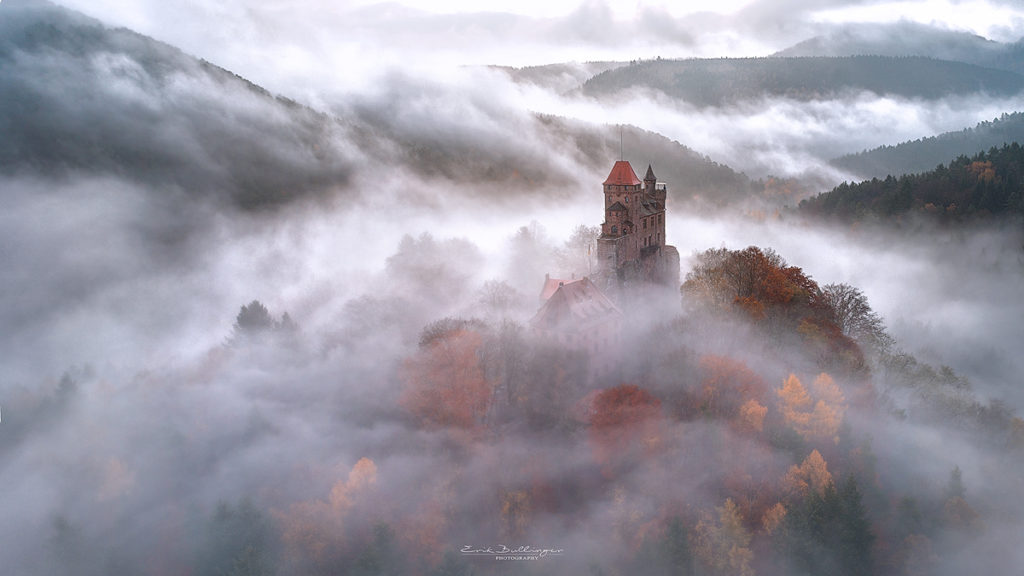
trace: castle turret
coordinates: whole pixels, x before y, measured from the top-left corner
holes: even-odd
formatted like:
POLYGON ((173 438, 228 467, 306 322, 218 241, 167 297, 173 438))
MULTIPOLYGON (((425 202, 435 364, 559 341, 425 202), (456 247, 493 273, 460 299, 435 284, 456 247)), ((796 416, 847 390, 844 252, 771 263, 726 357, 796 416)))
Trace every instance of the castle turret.
POLYGON ((603 283, 637 280, 662 282, 670 284, 678 283, 678 254, 674 248, 667 245, 665 231, 665 205, 667 190, 664 184, 659 184, 650 164, 642 181, 638 178, 629 162, 621 160, 615 163, 608 177, 603 183, 605 218, 601 228, 601 234, 597 241, 599 277, 603 283))
POLYGON ((663 184, 659 185, 653 171, 651 165, 649 165, 644 180, 644 190, 648 198, 658 204, 660 210, 664 210, 667 193, 667 187, 663 184))

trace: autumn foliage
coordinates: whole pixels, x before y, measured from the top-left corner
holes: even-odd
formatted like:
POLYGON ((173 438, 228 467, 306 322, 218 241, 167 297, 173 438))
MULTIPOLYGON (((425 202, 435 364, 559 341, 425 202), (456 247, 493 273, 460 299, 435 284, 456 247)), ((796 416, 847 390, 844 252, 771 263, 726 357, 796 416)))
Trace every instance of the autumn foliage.
POLYGON ((776 391, 780 402, 780 408, 785 424, 789 426, 807 441, 830 441, 838 444, 838 432, 846 409, 845 398, 840 388, 828 374, 822 372, 815 380, 812 386, 813 395, 809 393, 796 376, 792 374, 786 379, 782 387, 776 391))
POLYGON ((687 275, 681 290, 685 298, 720 311, 731 312, 765 329, 774 336, 789 336, 802 340, 807 354, 811 356, 824 368, 835 366, 852 372, 864 369, 863 354, 856 342, 844 333, 836 323, 837 316, 819 285, 798 267, 788 265, 782 257, 772 250, 752 246, 742 250, 710 249, 698 255, 698 263, 687 275))
POLYGON ((745 527, 738 507, 731 499, 727 499, 721 507, 716 507, 716 515, 704 513, 695 528, 696 538, 695 552, 710 574, 718 576, 754 576, 754 571, 752 567, 753 553, 750 548, 751 536, 745 527))
POLYGON ((745 311, 753 320, 761 320, 774 307, 787 307, 813 304, 818 286, 797 267, 789 266, 777 253, 770 249, 765 250, 752 246, 742 250, 710 249, 699 256, 700 262, 687 276, 683 289, 685 293, 700 299, 716 303, 722 307, 736 306, 745 311))
POLYGON ((332 487, 326 499, 315 499, 299 502, 290 506, 287 511, 276 513, 282 527, 282 538, 286 563, 296 570, 307 570, 312 566, 331 564, 346 551, 347 545, 346 539, 348 518, 360 500, 367 497, 372 491, 377 479, 377 468, 373 461, 364 457, 355 464, 345 479, 339 479, 332 487))
POLYGON ((649 453, 657 448, 661 442, 661 403, 659 399, 635 385, 623 385, 600 391, 593 399, 590 421, 590 434, 596 458, 605 466, 635 453, 649 453))
POLYGON ((732 419, 739 416, 742 406, 751 400, 757 403, 763 402, 767 386, 762 378, 752 371, 742 362, 723 356, 708 355, 701 358, 700 365, 702 376, 697 408, 702 414, 718 418, 732 419))
POLYGON ((791 493, 802 495, 812 491, 818 494, 823 494, 826 487, 833 483, 833 478, 827 467, 827 463, 818 451, 814 450, 799 466, 794 465, 789 470, 784 479, 784 484, 791 493))
POLYGON ((472 429, 483 426, 493 395, 493 384, 486 379, 480 361, 480 350, 483 339, 479 332, 462 328, 458 328, 435 336, 423 345, 416 355, 407 360, 403 368, 404 392, 400 402, 409 412, 418 417, 424 426, 433 427, 472 429))

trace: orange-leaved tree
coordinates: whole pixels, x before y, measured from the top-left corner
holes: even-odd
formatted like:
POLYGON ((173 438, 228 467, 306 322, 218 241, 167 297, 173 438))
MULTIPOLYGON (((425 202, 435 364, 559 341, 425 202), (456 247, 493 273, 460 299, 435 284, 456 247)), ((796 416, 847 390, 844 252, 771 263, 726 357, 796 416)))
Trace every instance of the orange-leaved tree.
POLYGON ((661 445, 661 403, 659 399, 635 385, 624 384, 598 392, 594 398, 591 409, 589 430, 595 456, 608 473, 610 466, 628 460, 632 457, 641 454, 649 454, 661 445))
POLYGON ((406 361, 403 367, 404 392, 401 398, 401 404, 427 427, 449 427, 465 429, 479 428, 484 424, 493 396, 493 385, 486 379, 480 360, 480 352, 483 336, 477 331, 464 327, 457 327, 425 340, 417 353, 406 361))
POLYGON ((687 276, 682 288, 684 294, 721 308, 737 308, 745 312, 747 316, 756 321, 771 317, 800 316, 802 308, 814 305, 818 290, 817 284, 803 273, 800 268, 788 265, 782 257, 773 250, 751 246, 743 250, 711 249, 698 255, 698 263, 687 276))
POLYGON ((737 431, 756 434, 763 431, 765 417, 767 413, 767 407, 761 404, 754 399, 750 399, 741 406, 737 417, 733 422, 733 426, 737 431))
POLYGON ((284 547, 284 562, 290 571, 296 573, 311 573, 329 569, 338 564, 346 553, 351 552, 349 548, 350 543, 346 538, 348 530, 346 518, 350 513, 358 515, 360 510, 351 511, 362 503, 363 507, 372 505, 373 501, 367 501, 376 482, 377 468, 371 459, 363 457, 353 466, 346 479, 336 481, 326 499, 313 499, 292 504, 285 512, 274 512, 282 526, 282 543, 284 547))
POLYGON ((706 355, 700 359, 702 378, 696 409, 706 416, 715 418, 732 419, 736 418, 745 402, 753 400, 759 404, 763 402, 767 386, 761 377, 748 368, 745 363, 724 356, 706 355))
POLYGON ((784 479, 785 488, 792 493, 799 495, 804 495, 813 490, 820 495, 824 493, 826 487, 834 482, 828 469, 825 460, 817 450, 813 450, 803 461, 800 466, 792 465, 784 479))

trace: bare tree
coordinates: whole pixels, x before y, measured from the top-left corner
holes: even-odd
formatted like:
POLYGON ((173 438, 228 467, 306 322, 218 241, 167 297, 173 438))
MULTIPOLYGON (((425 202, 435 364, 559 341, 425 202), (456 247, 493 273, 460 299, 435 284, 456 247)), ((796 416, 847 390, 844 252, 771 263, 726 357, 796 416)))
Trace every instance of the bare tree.
POLYGON ((820 295, 821 300, 832 310, 834 316, 833 320, 840 329, 843 334, 852 338, 862 345, 877 351, 886 351, 893 345, 893 338, 886 333, 884 323, 881 318, 871 309, 864 294, 857 288, 844 283, 824 285, 820 295))

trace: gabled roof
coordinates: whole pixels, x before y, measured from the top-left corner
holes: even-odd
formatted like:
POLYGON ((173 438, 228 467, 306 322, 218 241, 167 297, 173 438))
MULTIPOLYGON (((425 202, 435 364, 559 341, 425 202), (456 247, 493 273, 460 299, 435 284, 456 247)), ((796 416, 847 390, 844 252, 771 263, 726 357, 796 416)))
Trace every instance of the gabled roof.
POLYGON ((574 281, 565 279, 551 278, 550 276, 546 275, 544 284, 540 296, 540 301, 547 301, 558 289, 563 284, 574 281))
POLYGON ((620 160, 615 163, 608 177, 603 185, 637 185, 641 184, 633 169, 628 161, 620 160))
POLYGON ((618 211, 622 211, 624 212, 629 210, 621 203, 617 201, 608 208, 608 212, 618 211))
POLYGON ((652 166, 649 164, 644 180, 647 181, 655 181, 656 183, 656 178, 653 172, 652 166))
POLYGON ((586 327, 589 323, 613 316, 621 316, 621 311, 587 277, 578 280, 563 282, 532 319, 531 324, 536 328, 544 330, 571 330, 586 327))

